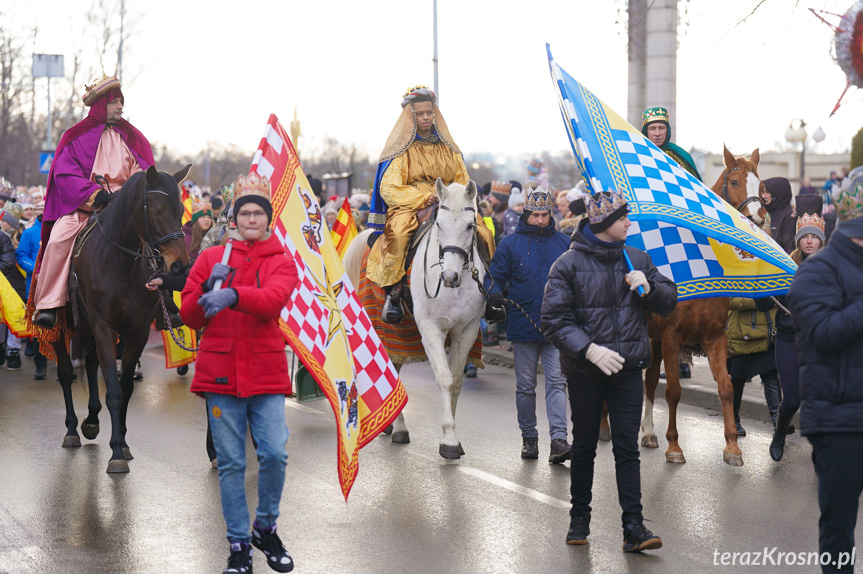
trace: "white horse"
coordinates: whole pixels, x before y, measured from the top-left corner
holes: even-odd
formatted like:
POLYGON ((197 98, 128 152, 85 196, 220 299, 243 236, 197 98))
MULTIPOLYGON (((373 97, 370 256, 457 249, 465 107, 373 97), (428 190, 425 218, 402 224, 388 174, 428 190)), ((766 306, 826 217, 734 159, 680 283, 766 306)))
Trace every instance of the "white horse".
MULTIPOLYGON (((477 336, 486 298, 479 289, 486 272, 477 249, 476 185, 471 179, 466 186, 456 183, 446 186, 438 179, 434 189, 440 201, 435 222, 420 242, 412 266, 410 279, 414 316, 428 358, 440 390, 443 404, 442 436, 439 448, 440 456, 449 459, 458 459, 464 452, 455 432, 455 414, 469 352, 477 336)), ((360 263, 371 230, 366 230, 353 241, 344 257, 345 268, 351 282, 358 288, 360 277, 360 263)), ((407 443, 411 438, 401 412, 393 425, 392 441, 407 443)), ((402 365, 395 364, 398 371, 402 365)))

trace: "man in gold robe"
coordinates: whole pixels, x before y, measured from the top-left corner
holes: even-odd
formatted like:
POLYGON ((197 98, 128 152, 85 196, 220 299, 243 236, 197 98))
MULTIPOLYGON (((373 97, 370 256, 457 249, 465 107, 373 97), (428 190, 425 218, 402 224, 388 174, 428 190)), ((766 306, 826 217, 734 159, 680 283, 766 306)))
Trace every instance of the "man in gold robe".
MULTIPOLYGON (((368 224, 378 237, 370 251, 366 273, 369 278, 384 289, 387 295, 382 314, 384 322, 399 323, 404 315, 401 300, 405 274, 405 259, 411 236, 418 227, 417 214, 422 208, 433 204, 438 199, 434 192, 436 179, 440 178, 446 186, 454 182, 466 185, 469 179, 461 152, 454 142, 438 107, 434 92, 422 85, 407 91, 402 102, 402 112, 390 135, 380 158, 368 224)), ((494 254, 494 239, 492 233, 483 223, 478 212, 478 236, 488 248, 490 256, 494 254)))

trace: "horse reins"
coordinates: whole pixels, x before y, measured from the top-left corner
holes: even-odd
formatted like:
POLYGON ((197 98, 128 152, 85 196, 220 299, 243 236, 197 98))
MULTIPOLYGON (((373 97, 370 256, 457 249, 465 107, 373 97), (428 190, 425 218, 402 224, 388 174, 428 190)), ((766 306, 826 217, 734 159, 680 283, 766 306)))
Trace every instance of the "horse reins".
MULTIPOLYGON (((479 271, 475 268, 473 255, 477 234, 476 229, 474 229, 469 250, 469 252, 456 245, 439 246, 439 262, 431 266, 443 266, 443 258, 446 253, 451 253, 462 256, 465 261, 461 270, 469 270, 474 280, 479 287, 481 293, 486 294, 478 279, 478 275, 479 271)), ((424 274, 423 283, 426 295, 430 299, 435 299, 439 294, 442 281, 442 273, 439 275, 437 287, 433 297, 429 292, 425 278, 429 269, 427 262, 428 256, 428 251, 430 240, 427 240, 424 252, 424 263, 423 261, 424 274)), ((466 207, 461 210, 476 213, 475 207, 466 207)), ((445 205, 439 204, 437 209, 443 209, 449 211, 453 211, 445 205)), ((435 221, 437 218, 437 212, 435 212, 435 221)))
MULTIPOLYGON (((150 193, 158 193, 170 198, 169 194, 161 190, 148 190, 144 193, 143 202, 143 209, 147 239, 141 238, 144 243, 152 253, 148 255, 142 248, 137 251, 133 251, 124 247, 112 239, 106 234, 98 212, 94 212, 94 217, 105 239, 112 245, 123 252, 133 256, 137 259, 147 259, 150 264, 151 269, 155 270, 162 267, 163 259, 158 247, 166 243, 183 237, 184 235, 182 228, 176 231, 154 239, 149 219, 148 201, 147 198, 150 193)), ((104 185, 110 194, 110 187, 104 177, 96 175, 95 178, 101 185, 104 181, 104 185)), ((139 211, 135 221, 137 221, 141 212, 139 211)))
MULTIPOLYGON (((736 171, 741 171, 742 167, 735 167, 729 170, 725 170, 723 178, 723 183, 721 192, 723 200, 730 204, 731 201, 727 182, 729 174, 736 171)), ((742 212, 743 208, 747 206, 750 203, 757 201, 763 206, 765 205, 763 199, 759 196, 752 196, 747 198, 736 207, 736 210, 742 212)), ((760 185, 766 185, 754 171, 749 172, 753 173, 758 180, 760 185)))

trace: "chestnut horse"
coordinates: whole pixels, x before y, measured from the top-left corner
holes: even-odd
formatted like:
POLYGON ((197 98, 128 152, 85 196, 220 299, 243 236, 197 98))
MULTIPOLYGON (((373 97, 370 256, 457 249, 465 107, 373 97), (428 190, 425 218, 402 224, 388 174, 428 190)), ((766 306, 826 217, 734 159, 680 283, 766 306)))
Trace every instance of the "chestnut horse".
MULTIPOLYGON (((665 457, 668 462, 685 463, 685 457, 680 446, 676 420, 677 407, 681 396, 678 363, 681 354, 702 353, 707 356, 713 376, 717 383, 722 409, 726 446, 723 452, 723 460, 731 466, 743 466, 743 459, 737 440, 737 434, 733 413, 733 389, 727 369, 727 346, 726 327, 730 299, 726 297, 693 299, 681 302, 668 317, 648 316, 648 325, 651 342, 651 363, 645 374, 646 399, 641 428, 643 432, 641 443, 644 447, 657 448, 658 443, 653 424, 653 407, 662 361, 666 366, 666 399, 669 419, 666 437, 668 444, 665 457)), ((736 158, 724 147, 724 161, 725 169, 712 187, 714 192, 740 211, 748 214, 758 225, 762 223, 758 211, 761 206, 760 197, 763 185, 757 172, 760 156, 758 148, 752 152, 750 159, 736 158)), ((602 426, 608 426, 604 416, 602 426)))

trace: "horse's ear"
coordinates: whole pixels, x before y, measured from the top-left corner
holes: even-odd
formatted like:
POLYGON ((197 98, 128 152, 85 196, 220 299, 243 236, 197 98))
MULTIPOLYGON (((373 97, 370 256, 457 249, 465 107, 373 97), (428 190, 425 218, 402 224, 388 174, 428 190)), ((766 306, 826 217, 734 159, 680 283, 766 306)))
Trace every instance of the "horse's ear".
POLYGON ((736 160, 731 152, 727 148, 724 144, 723 146, 724 166, 729 168, 735 165, 736 160))
POLYGON ((159 174, 155 166, 150 166, 146 172, 146 179, 148 187, 153 188, 157 186, 159 182, 159 174))
POLYGON ((475 200, 477 193, 477 187, 475 182, 471 178, 468 182, 466 187, 465 196, 467 200, 473 203, 475 200))
POLYGON ((183 168, 174 174, 173 173, 173 177, 178 184, 184 180, 188 174, 188 173, 192 166, 192 164, 188 164, 183 168))
POLYGON ((756 166, 759 164, 760 160, 760 155, 759 148, 756 148, 752 153, 750 159, 750 161, 756 164, 756 166))
POLYGON ((438 177, 435 183, 435 193, 440 199, 442 192, 446 187, 440 177, 438 177))

